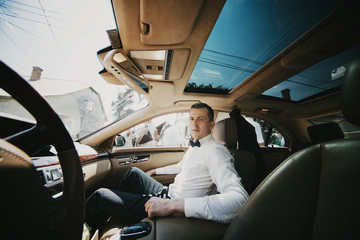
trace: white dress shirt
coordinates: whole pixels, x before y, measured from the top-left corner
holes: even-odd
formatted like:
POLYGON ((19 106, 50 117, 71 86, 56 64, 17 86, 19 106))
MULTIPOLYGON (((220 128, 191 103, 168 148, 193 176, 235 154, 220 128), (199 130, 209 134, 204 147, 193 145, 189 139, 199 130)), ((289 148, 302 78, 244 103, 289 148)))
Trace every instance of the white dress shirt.
POLYGON ((184 198, 184 209, 186 217, 190 217, 206 219, 226 223, 230 222, 248 198, 248 194, 241 183, 241 179, 235 169, 233 162, 234 160, 227 148, 215 140, 211 134, 199 140, 201 145, 200 147, 189 147, 182 160, 177 164, 155 169, 157 174, 174 174, 178 173, 173 184, 169 185, 169 196, 172 198, 184 198), (218 193, 213 195, 215 187, 218 193))

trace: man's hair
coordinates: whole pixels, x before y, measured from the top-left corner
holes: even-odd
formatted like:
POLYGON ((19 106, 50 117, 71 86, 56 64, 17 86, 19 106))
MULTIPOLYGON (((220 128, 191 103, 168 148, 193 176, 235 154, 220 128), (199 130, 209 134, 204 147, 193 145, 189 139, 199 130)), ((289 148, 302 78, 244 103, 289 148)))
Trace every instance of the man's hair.
POLYGON ((206 108, 208 110, 208 114, 209 120, 210 122, 214 121, 214 112, 212 108, 208 105, 205 103, 196 103, 192 105, 191 108, 191 109, 195 108, 193 109, 206 108))

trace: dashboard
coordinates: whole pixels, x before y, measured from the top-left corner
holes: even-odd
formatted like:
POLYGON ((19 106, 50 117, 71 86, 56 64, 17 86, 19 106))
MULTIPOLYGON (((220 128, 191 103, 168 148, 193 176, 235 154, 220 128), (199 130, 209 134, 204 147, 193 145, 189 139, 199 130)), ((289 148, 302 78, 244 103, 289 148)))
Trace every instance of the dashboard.
POLYGON ((56 156, 53 156, 49 157, 40 157, 35 159, 35 161, 33 158, 33 163, 38 161, 45 162, 55 162, 55 164, 54 165, 39 167, 36 168, 38 175, 38 176, 40 180, 43 184, 52 194, 53 198, 57 198, 61 196, 62 196, 62 187, 63 179, 62 170, 60 164, 59 164, 56 156))
MULTIPOLYGON (((58 198, 62 196, 63 173, 54 149, 50 150, 54 153, 54 156, 31 157, 34 166, 36 169, 39 178, 42 183, 50 192, 53 198, 58 198)), ((75 146, 79 155, 80 160, 84 170, 84 167, 88 164, 92 162, 97 161, 100 159, 108 159, 109 154, 105 151, 100 149, 95 149, 86 145, 75 143, 75 146)), ((91 176, 87 176, 83 170, 84 179, 86 178, 91 176)))

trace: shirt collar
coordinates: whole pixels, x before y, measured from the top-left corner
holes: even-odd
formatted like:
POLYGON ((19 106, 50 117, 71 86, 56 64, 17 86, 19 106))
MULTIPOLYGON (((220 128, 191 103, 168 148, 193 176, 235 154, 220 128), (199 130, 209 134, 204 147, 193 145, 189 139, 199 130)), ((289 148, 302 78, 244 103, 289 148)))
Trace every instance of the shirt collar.
POLYGON ((210 134, 200 139, 199 140, 199 141, 201 145, 201 146, 206 142, 211 139, 212 135, 210 134))

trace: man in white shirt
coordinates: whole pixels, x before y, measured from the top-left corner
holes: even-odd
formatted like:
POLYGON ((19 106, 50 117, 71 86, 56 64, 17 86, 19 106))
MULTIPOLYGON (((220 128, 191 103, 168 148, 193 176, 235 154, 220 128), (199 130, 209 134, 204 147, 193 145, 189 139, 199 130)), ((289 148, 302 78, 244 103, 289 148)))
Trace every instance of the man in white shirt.
POLYGON ((254 119, 250 117, 246 117, 245 119, 253 126, 254 126, 256 135, 257 137, 257 141, 260 147, 261 146, 265 146, 264 144, 264 140, 263 138, 260 124, 254 120, 254 119))
POLYGON ((211 107, 203 103, 198 103, 191 106, 189 117, 189 127, 191 134, 193 147, 189 148, 181 161, 177 164, 149 171, 148 175, 140 170, 135 168, 130 169, 116 189, 99 189, 87 200, 86 220, 89 225, 102 226, 99 221, 103 221, 112 216, 128 222, 138 221, 145 217, 151 218, 171 215, 175 213, 180 213, 188 217, 201 218, 226 223, 231 221, 247 199, 248 195, 241 183, 241 179, 234 168, 233 158, 227 149, 212 137, 211 132, 215 124, 211 107), (173 184, 166 188, 149 176, 155 173, 159 174, 178 173, 173 184), (144 208, 140 207, 144 203, 144 208))

